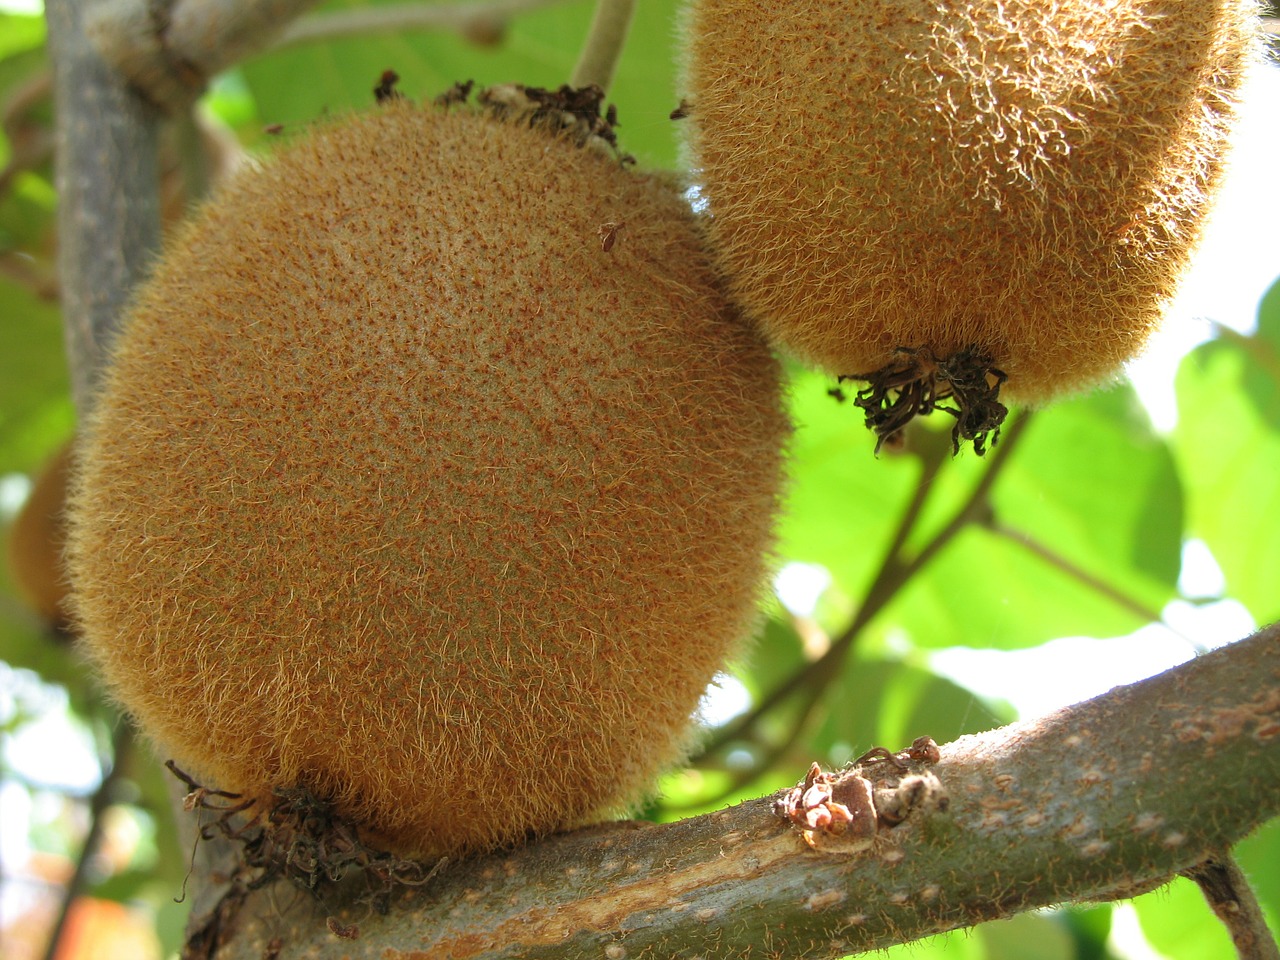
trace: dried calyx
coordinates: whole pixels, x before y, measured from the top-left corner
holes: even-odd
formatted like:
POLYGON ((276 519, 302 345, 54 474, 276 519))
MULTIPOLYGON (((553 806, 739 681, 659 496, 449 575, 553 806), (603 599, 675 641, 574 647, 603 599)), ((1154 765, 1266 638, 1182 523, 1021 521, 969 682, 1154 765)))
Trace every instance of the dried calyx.
MULTIPOLYGON (((508 122, 517 121, 567 134, 580 145, 597 140, 607 144, 623 163, 635 163, 633 156, 619 152, 615 128, 619 126, 614 104, 605 105, 605 92, 595 83, 578 89, 565 83, 554 90, 517 84, 503 84, 487 88, 477 93, 476 102, 497 118, 508 122)), ((464 84, 456 84, 442 96, 447 103, 464 103, 471 90, 471 81, 464 84)))
POLYGON ((934 739, 919 736, 908 749, 895 753, 883 747, 875 747, 839 771, 825 773, 817 762, 813 763, 804 780, 775 799, 774 814, 794 826, 808 848, 822 853, 850 855, 869 850, 912 815, 946 811, 950 802, 939 778, 929 768, 941 761, 941 752, 934 739))
POLYGON ((431 863, 400 857, 365 843, 354 823, 336 813, 332 806, 303 788, 277 788, 270 804, 200 784, 170 760, 165 766, 189 788, 183 803, 184 810, 213 814, 213 819, 200 827, 199 836, 202 840, 221 838, 238 846, 237 862, 217 906, 189 934, 185 956, 199 956, 203 947, 215 950, 223 931, 233 920, 248 893, 283 878, 322 900, 325 889, 358 874, 367 885, 363 901, 379 914, 388 913, 392 893, 400 887, 424 885, 449 862, 445 857, 431 863))
POLYGON ((868 385, 857 392, 853 402, 866 413, 866 425, 877 435, 876 452, 887 442, 891 442, 913 418, 940 410, 953 416, 956 421, 952 431, 953 452, 958 453, 962 441, 972 441, 975 453, 981 456, 998 442, 1001 426, 1009 410, 999 399, 999 391, 1007 376, 993 365, 991 356, 972 347, 938 360, 931 350, 899 347, 892 362, 872 372, 840 375, 838 381, 865 381, 868 385))

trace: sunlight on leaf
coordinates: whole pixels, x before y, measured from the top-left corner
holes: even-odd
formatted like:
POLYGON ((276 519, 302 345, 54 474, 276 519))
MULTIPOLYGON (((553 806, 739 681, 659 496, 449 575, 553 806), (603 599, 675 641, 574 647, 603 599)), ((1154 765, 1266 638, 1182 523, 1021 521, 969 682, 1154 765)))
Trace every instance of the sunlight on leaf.
POLYGON ((1232 337, 1210 341, 1185 358, 1178 372, 1179 422, 1174 434, 1178 463, 1188 490, 1190 531, 1206 542, 1225 574, 1228 594, 1245 603, 1260 624, 1280 617, 1280 607, 1275 588, 1275 571, 1280 568, 1280 538, 1275 535, 1274 520, 1280 513, 1280 381, 1269 359, 1280 354, 1280 288, 1277 284, 1265 298, 1256 339, 1232 337))

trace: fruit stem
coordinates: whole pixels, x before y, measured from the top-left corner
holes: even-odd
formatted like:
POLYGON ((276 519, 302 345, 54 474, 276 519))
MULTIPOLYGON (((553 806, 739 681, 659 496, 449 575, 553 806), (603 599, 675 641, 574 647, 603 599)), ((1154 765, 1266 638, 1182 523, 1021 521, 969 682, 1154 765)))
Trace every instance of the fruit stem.
POLYGON ((603 91, 607 91, 612 81, 616 66, 626 40, 636 0, 598 0, 592 23, 570 83, 574 88, 582 88, 595 84, 603 91))

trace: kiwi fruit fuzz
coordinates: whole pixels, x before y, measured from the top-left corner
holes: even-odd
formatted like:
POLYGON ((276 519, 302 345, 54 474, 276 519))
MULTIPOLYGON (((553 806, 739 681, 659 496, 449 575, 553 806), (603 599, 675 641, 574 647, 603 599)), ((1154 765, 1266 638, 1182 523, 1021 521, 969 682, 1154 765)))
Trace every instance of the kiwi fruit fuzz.
POLYGON ((386 849, 408 857, 480 852, 623 811, 652 792, 658 775, 683 758, 700 695, 757 621, 787 432, 775 359, 723 299, 691 213, 669 179, 628 169, 614 154, 525 123, 502 123, 467 107, 434 110, 393 98, 370 113, 327 122, 223 187, 170 245, 125 321, 81 446, 71 511, 70 559, 79 629, 109 687, 161 752, 199 782, 269 804, 281 790, 309 790, 386 849))
POLYGON ((1187 264, 1220 173, 1235 95, 1257 48, 1254 0, 788 0, 693 0, 686 11, 682 119, 695 179, 707 204, 710 245, 734 296, 778 345, 830 373, 871 384, 858 397, 882 440, 950 395, 958 439, 992 439, 1005 410, 996 397, 1002 385, 1014 400, 1035 404, 1112 379, 1152 334, 1187 264))
POLYGON ((69 622, 68 585, 64 560, 66 533, 65 507, 73 443, 68 442, 59 448, 37 474, 29 495, 14 520, 8 536, 7 552, 10 571, 19 594, 44 623, 55 632, 66 631, 69 622))

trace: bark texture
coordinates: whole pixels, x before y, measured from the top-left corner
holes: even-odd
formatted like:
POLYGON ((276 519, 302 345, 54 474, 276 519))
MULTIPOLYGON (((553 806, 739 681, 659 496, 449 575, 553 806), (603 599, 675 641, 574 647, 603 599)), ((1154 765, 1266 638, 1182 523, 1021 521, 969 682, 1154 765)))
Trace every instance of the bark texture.
POLYGON ((59 271, 67 346, 76 403, 82 412, 88 408, 94 382, 131 289, 144 273, 160 237, 157 155, 160 113, 102 58, 85 33, 85 21, 97 9, 94 0, 47 0, 48 43, 55 83, 56 143, 55 183, 58 194, 59 271))
MULTIPOLYGON (((1225 849, 1278 812, 1280 792, 1280 629, 1273 627, 1173 670, 1031 722, 1019 723, 945 745, 934 771, 950 800, 945 810, 918 812, 897 827, 882 826, 872 845, 852 854, 817 852, 774 812, 772 796, 669 825, 613 824, 569 834, 514 852, 445 867, 427 886, 406 890, 382 917, 352 888, 318 897, 283 885, 253 893, 221 958, 470 958, 609 958, 840 957, 1056 903, 1122 898, 1153 888, 1225 849)), ((496 797, 492 816, 520 797, 496 797)))

